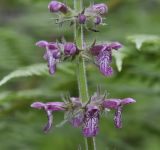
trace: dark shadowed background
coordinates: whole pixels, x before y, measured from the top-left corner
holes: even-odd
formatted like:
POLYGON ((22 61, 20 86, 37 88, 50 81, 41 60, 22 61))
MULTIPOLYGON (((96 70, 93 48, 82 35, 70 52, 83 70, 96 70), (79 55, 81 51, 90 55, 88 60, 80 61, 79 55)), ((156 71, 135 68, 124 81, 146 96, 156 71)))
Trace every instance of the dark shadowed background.
MULTIPOLYGON (((61 28, 54 24, 53 19, 53 15, 48 11, 47 6, 50 0, 0 0, 0 80, 1 78, 0 87, 0 150, 77 150, 79 145, 83 145, 83 138, 81 133, 81 129, 73 129, 69 123, 60 128, 53 128, 49 134, 42 133, 42 128, 46 121, 46 117, 44 112, 30 108, 30 105, 33 101, 40 100, 45 102, 50 101, 61 101, 61 95, 69 92, 71 96, 78 96, 77 86, 75 72, 75 64, 65 63, 59 64, 56 76, 50 76, 47 71, 45 62, 42 57, 44 52, 42 49, 35 47, 35 41, 42 40, 55 41, 63 36, 70 42, 73 38, 72 28, 66 24, 61 28)), ((95 2, 103 2, 109 5, 109 12, 105 21, 107 25, 99 28, 100 33, 95 33, 87 32, 86 40, 92 42, 95 38, 98 41, 120 41, 126 46, 122 51, 122 55, 118 56, 113 63, 114 71, 114 76, 109 78, 103 77, 96 67, 88 63, 87 70, 89 90, 92 95, 99 83, 103 89, 108 91, 110 98, 116 97, 119 98, 132 97, 137 100, 137 103, 125 107, 123 111, 123 128, 119 130, 114 127, 113 122, 114 112, 109 113, 107 118, 103 117, 100 122, 100 132, 97 138, 97 150, 160 150, 160 121, 159 117, 160 113, 160 39, 160 0, 95 0, 95 2), (121 62, 123 62, 122 71, 118 72, 115 61, 121 68, 121 62)), ((63 113, 59 112, 54 114, 55 124, 60 123, 63 118, 63 113)), ((72 0, 67 0, 68 5, 72 6, 72 0)), ((85 5, 89 5, 88 0, 85 5)))

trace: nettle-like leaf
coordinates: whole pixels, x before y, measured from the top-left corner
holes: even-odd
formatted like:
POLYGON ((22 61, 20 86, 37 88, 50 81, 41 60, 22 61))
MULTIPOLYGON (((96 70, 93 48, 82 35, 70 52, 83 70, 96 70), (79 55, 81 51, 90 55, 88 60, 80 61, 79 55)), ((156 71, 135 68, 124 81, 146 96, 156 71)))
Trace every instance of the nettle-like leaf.
POLYGON ((119 51, 113 51, 113 57, 115 58, 115 62, 118 70, 120 72, 122 69, 123 62, 124 58, 128 56, 128 51, 126 50, 129 50, 125 47, 123 48, 119 51))
MULTIPOLYGON (((10 73, 1 80, 0 81, 0 86, 1 86, 6 83, 13 78, 24 77, 32 76, 36 75, 38 76, 45 75, 49 75, 47 66, 48 65, 44 64, 40 63, 42 64, 36 64, 29 66, 24 67, 20 69, 18 69, 10 73)), ((73 69, 68 68, 70 67, 68 63, 64 64, 59 64, 58 66, 58 70, 68 74, 72 75, 75 73, 71 70, 73 69)))
POLYGON ((47 66, 44 64, 36 64, 34 65, 33 65, 25 67, 22 68, 14 71, 9 74, 3 78, 0 82, 0 86, 1 86, 13 78, 24 77, 30 76, 37 75, 47 74, 47 66))
POLYGON ((128 35, 127 40, 135 44, 137 49, 137 50, 141 50, 141 48, 144 43, 153 44, 160 44, 160 36, 152 35, 131 35, 133 36, 129 36, 128 35))

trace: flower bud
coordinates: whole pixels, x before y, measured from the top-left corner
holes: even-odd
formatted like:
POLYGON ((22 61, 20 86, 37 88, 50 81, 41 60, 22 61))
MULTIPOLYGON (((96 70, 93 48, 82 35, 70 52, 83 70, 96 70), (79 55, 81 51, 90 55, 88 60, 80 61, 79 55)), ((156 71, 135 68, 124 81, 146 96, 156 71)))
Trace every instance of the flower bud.
POLYGON ((94 22, 97 26, 98 25, 102 23, 102 17, 98 16, 96 16, 95 20, 94 18, 94 22))
POLYGON ((84 24, 85 23, 87 18, 86 17, 84 14, 79 14, 78 17, 78 21, 80 24, 84 24))
POLYGON ((67 13, 67 6, 64 4, 60 2, 56 1, 53 1, 49 3, 48 8, 50 11, 51 12, 55 13, 61 11, 59 12, 66 13, 67 13))
POLYGON ((76 53, 77 49, 76 45, 74 43, 68 42, 69 43, 65 43, 64 46, 64 51, 65 55, 74 55, 76 53))
POLYGON ((96 4, 92 6, 92 9, 93 11, 98 13, 102 15, 108 12, 108 8, 106 4, 102 3, 100 4, 96 4))

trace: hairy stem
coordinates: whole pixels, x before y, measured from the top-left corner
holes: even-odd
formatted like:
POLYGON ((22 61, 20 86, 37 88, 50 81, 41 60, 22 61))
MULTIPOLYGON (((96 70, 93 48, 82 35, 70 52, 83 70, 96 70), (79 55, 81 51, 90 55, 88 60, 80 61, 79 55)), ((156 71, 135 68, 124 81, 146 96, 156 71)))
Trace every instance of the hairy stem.
MULTIPOLYGON (((79 93, 80 97, 83 102, 87 102, 89 100, 88 89, 86 73, 85 59, 80 55, 80 57, 79 57, 77 62, 78 66, 77 65, 78 72, 77 70, 78 83, 79 93)), ((80 26, 80 29, 78 29, 78 26, 76 21, 75 20, 74 29, 74 35, 75 41, 77 45, 82 51, 85 50, 84 37, 83 25, 80 26)), ((85 140, 86 150, 96 150, 95 139, 93 138, 85 138, 85 140)), ((81 12, 83 9, 83 0, 74 0, 74 6, 75 10, 81 12)))

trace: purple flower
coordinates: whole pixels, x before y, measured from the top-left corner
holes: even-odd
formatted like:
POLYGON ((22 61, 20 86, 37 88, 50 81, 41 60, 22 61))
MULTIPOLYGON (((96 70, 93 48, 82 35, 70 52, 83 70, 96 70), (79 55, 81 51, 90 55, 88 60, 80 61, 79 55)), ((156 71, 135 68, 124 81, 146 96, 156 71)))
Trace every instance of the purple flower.
POLYGON ((96 16, 94 20, 95 25, 98 25, 102 23, 102 17, 100 16, 96 16))
POLYGON ((48 61, 48 65, 50 74, 54 75, 53 74, 55 73, 56 69, 56 65, 59 60, 61 54, 57 43, 54 42, 40 41, 36 43, 36 46, 43 48, 47 49, 46 50, 45 53, 43 57, 44 57, 44 59, 48 61))
POLYGON ((112 67, 110 67, 110 65, 112 62, 112 49, 118 50, 118 49, 122 47, 122 45, 121 44, 117 42, 114 42, 110 44, 106 44, 96 45, 92 46, 90 50, 92 54, 93 55, 95 56, 97 65, 99 66, 99 69, 104 76, 111 76, 113 72, 112 67))
POLYGON ((80 24, 84 24, 85 23, 87 18, 86 17, 85 15, 81 13, 81 14, 78 15, 78 21, 80 24))
POLYGON ((99 115, 100 111, 98 107, 94 105, 88 105, 86 108, 84 119, 83 124, 83 135, 86 137, 92 137, 97 135, 99 131, 99 126, 98 128, 99 122, 99 115))
POLYGON ((56 1, 51 1, 48 6, 48 9, 51 10, 49 11, 54 13, 58 12, 67 13, 67 9, 68 10, 66 5, 60 2, 56 1))
POLYGON ((62 102, 51 102, 45 103, 39 102, 35 102, 31 104, 31 107, 34 108, 39 109, 43 109, 45 110, 47 115, 48 121, 44 128, 44 132, 45 132, 47 133, 52 126, 53 122, 53 118, 52 113, 54 111, 64 110, 64 103, 62 102))
POLYGON ((115 113, 114 122, 116 127, 118 128, 122 128, 122 108, 123 106, 129 104, 137 102, 133 99, 131 98, 126 98, 124 99, 108 99, 103 102, 103 107, 111 109, 115 109, 116 110, 115 113))
POLYGON ((102 3, 98 4, 95 4, 91 7, 93 11, 101 15, 102 15, 108 12, 108 8, 106 4, 102 3))
POLYGON ((75 54, 77 52, 77 48, 75 44, 70 42, 66 43, 64 45, 64 54, 66 55, 70 55, 70 56, 75 54))

